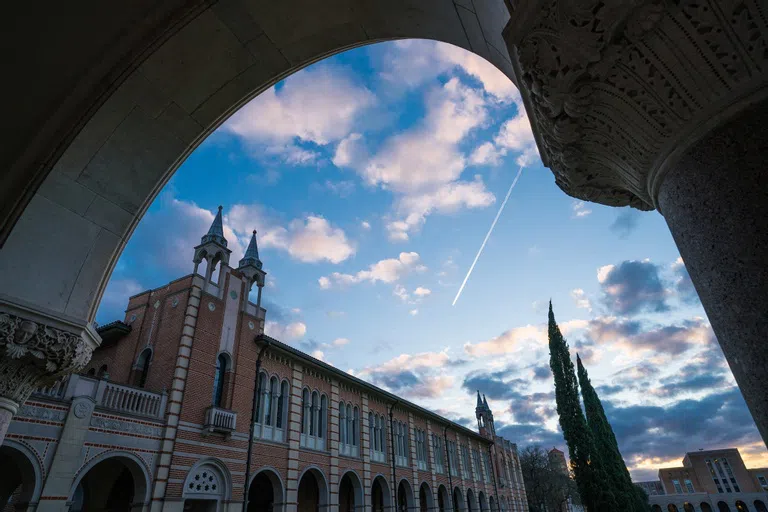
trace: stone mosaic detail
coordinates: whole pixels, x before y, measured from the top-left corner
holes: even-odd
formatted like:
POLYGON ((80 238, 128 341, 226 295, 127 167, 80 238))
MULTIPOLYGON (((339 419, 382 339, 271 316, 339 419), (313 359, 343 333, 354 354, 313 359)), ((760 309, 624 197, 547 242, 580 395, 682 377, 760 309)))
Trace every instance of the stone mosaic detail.
POLYGON ((162 437, 162 427, 157 427, 133 422, 114 419, 97 416, 93 416, 90 422, 90 426, 102 429, 107 430, 154 437, 162 437))
POLYGON ((765 6, 756 0, 703 0, 611 2, 606 0, 519 0, 504 35, 518 68, 519 82, 544 163, 553 170, 558 186, 573 197, 613 206, 627 205, 643 210, 654 209, 659 182, 656 175, 672 151, 695 140, 697 129, 729 108, 745 108, 747 96, 757 94, 768 85, 768 18, 765 6))
POLYGON ((24 404, 20 407, 17 414, 18 417, 30 418, 55 422, 64 422, 66 418, 66 411, 56 410, 24 404))
POLYGON ((82 369, 91 358, 93 348, 81 335, 48 326, 8 313, 0 313, 0 391, 0 396, 10 399, 18 403, 23 403, 36 388, 54 383, 60 377, 82 369))

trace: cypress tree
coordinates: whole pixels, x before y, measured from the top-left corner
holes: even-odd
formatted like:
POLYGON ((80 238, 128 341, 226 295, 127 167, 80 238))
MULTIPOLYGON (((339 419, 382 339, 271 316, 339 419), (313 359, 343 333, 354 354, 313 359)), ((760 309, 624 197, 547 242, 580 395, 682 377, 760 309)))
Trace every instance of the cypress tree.
POLYGON ((581 499, 588 512, 612 512, 618 509, 595 446, 591 431, 584 416, 579 399, 579 392, 576 374, 567 344, 555 320, 550 300, 549 311, 549 325, 548 330, 550 354, 550 365, 554 378, 557 410, 562 431, 569 450, 570 461, 581 499))
POLYGON ((592 433, 595 445, 612 486, 613 494, 622 510, 633 512, 645 512, 648 508, 636 490, 619 449, 615 435, 605 413, 604 409, 583 365, 577 353, 578 378, 585 409, 587 422, 592 433))

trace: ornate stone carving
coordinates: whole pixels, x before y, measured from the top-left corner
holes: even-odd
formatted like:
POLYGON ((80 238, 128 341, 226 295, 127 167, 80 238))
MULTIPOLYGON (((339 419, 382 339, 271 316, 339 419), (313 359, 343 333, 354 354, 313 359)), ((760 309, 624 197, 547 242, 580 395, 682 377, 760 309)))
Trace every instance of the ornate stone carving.
POLYGON ((105 418, 98 416, 92 416, 90 423, 91 426, 106 430, 130 433, 158 438, 162 437, 162 427, 155 427, 148 425, 127 421, 105 418))
POLYGON ((92 408, 91 404, 84 401, 82 401, 75 404, 74 409, 74 414, 76 417, 81 419, 86 417, 91 412, 92 408))
POLYGON ((63 376, 82 369, 90 359, 96 343, 72 332, 23 318, 9 312, 0 312, 0 396, 10 399, 20 404, 38 387, 51 384, 63 376))
POLYGON ((544 164, 552 168, 558 185, 571 196, 612 206, 631 206, 644 210, 656 208, 656 196, 662 175, 679 148, 687 146, 725 117, 763 96, 768 82, 768 20, 765 3, 754 0, 637 0, 629 1, 567 0, 518 0, 504 33, 544 164))
POLYGON ((23 405, 19 408, 17 416, 57 422, 63 422, 66 418, 66 411, 57 410, 34 406, 27 405, 23 405))

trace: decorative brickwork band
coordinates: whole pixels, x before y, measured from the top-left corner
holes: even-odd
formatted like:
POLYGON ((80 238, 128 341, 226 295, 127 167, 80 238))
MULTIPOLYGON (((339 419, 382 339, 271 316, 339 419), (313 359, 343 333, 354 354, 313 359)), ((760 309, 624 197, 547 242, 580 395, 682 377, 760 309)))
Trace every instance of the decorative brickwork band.
POLYGON ((520 0, 510 4, 515 6, 504 34, 543 162, 553 170, 558 186, 573 197, 613 206, 631 206, 645 211, 658 207, 657 195, 665 173, 689 145, 717 125, 765 96, 768 80, 768 18, 765 5, 757 0, 734 1, 705 0, 610 2, 603 0, 520 0))

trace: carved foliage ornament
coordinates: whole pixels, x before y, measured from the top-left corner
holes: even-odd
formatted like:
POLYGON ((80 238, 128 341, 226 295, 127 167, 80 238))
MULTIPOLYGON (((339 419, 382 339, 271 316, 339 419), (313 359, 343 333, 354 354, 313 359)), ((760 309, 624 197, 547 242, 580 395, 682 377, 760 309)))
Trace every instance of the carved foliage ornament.
POLYGON ((76 334, 44 325, 7 313, 0 313, 0 396, 9 398, 19 403, 23 402, 35 388, 52 383, 62 376, 82 369, 91 358, 92 348, 82 337, 76 334))
POLYGON ((653 208, 655 197, 654 174, 668 153, 686 141, 699 125, 768 84, 768 19, 765 4, 756 0, 520 0, 504 33, 516 66, 544 162, 554 171, 557 184, 571 196, 613 206, 631 206, 645 210, 653 208))

